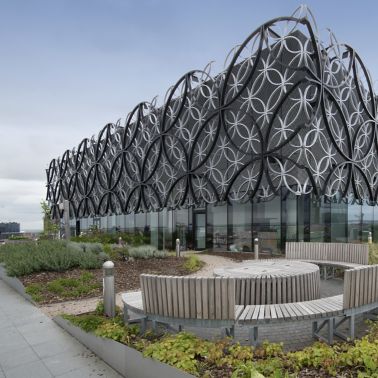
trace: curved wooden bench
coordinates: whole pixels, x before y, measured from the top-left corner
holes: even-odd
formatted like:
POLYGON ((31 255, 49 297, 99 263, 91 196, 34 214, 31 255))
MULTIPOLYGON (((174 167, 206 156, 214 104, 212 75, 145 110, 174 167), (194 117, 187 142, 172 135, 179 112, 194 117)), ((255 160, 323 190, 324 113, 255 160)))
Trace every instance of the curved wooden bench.
POLYGON ((229 328, 232 335, 235 322, 243 310, 243 306, 235 305, 235 280, 231 278, 212 278, 165 276, 142 274, 140 278, 142 292, 124 293, 122 296, 125 318, 127 322, 129 310, 142 316, 144 327, 147 320, 153 321, 153 327, 157 322, 168 324, 178 324, 180 329, 184 326, 213 327, 229 328))
POLYGON ((369 258, 369 250, 367 244, 337 243, 305 242, 286 242, 286 259, 305 261, 313 263, 323 267, 323 278, 326 279, 330 276, 327 271, 327 267, 332 267, 332 277, 334 274, 334 268, 352 269, 361 265, 367 265, 369 258))
POLYGON ((276 304, 318 299, 320 296, 320 274, 318 270, 305 275, 300 274, 295 276, 284 275, 276 277, 270 275, 260 278, 249 278, 245 277, 239 278, 235 278, 236 293, 235 294, 235 304, 244 306, 249 305, 276 304))
POLYGON ((263 324, 287 321, 293 321, 313 319, 313 336, 324 340, 329 343, 333 342, 334 335, 338 336, 344 339, 354 339, 354 328, 355 316, 378 308, 378 265, 372 265, 370 266, 359 266, 353 269, 345 271, 343 294, 310 301, 270 305, 254 305, 246 306, 239 318, 238 322, 240 325, 249 327, 249 336, 252 344, 256 344, 258 340, 258 326, 263 324), (338 330, 338 327, 346 321, 349 321, 349 334, 344 334, 338 330), (326 326, 328 330, 327 337, 323 338, 319 333, 326 326))
POLYGON ((315 262, 326 264, 332 264, 351 268, 355 266, 368 264, 369 253, 367 244, 337 243, 302 242, 286 242, 286 258, 291 259, 315 262))

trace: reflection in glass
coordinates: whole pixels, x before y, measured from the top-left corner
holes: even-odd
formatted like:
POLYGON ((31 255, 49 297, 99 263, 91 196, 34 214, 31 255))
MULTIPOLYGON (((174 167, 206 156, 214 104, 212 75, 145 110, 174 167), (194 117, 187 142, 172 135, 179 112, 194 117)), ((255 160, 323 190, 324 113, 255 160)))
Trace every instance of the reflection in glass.
POLYGON ((259 239, 260 249, 261 253, 266 253, 271 255, 276 254, 280 254, 282 249, 281 242, 281 198, 277 196, 268 201, 257 201, 252 204, 253 212, 253 238, 258 237, 259 239))
POLYGON ((176 219, 176 238, 180 239, 180 248, 183 250, 187 249, 188 227, 188 209, 180 209, 175 211, 176 219))
POLYGON ((126 217, 126 231, 130 233, 134 233, 135 229, 135 215, 133 214, 127 214, 126 217))
POLYGON ((344 243, 348 241, 348 230, 347 226, 348 220, 348 201, 342 198, 340 193, 338 193, 331 202, 331 225, 332 223, 331 232, 331 242, 337 242, 344 243))
POLYGON ((229 205, 228 209, 229 235, 228 233, 229 243, 229 250, 233 252, 252 252, 252 206, 250 202, 244 204, 236 203, 229 205))
POLYGON ((159 221, 158 212, 151 212, 150 215, 150 243, 157 248, 159 247, 159 221))
POLYGON ((361 242, 362 228, 362 207, 360 202, 354 199, 350 199, 348 209, 348 243, 357 243, 361 242))
POLYGON ((208 236, 207 241, 208 248, 211 248, 215 251, 227 251, 227 205, 221 205, 217 206, 211 205, 207 205, 207 232, 208 236))
POLYGON ((373 232, 374 216, 374 207, 369 205, 365 202, 363 202, 362 207, 361 219, 362 227, 362 242, 367 244, 368 240, 369 232, 373 232))
POLYGON ((202 250, 206 248, 206 213, 204 212, 196 212, 194 213, 195 219, 195 226, 194 230, 195 236, 195 249, 200 250, 202 250))

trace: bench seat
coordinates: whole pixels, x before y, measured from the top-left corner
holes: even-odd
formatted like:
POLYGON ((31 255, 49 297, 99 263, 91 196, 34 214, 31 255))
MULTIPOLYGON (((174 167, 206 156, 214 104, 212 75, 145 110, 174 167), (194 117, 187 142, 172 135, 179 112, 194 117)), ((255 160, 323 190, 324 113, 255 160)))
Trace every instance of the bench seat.
POLYGON ((299 261, 303 261, 311 263, 318 265, 323 265, 336 267, 348 269, 353 269, 361 266, 361 264, 345 262, 346 261, 337 261, 325 260, 305 259, 296 259, 299 261))
POLYGON ((289 320, 290 321, 328 317, 342 315, 343 311, 343 294, 330 297, 309 301, 280 304, 262 305, 247 305, 244 309, 238 320, 239 325, 247 325, 280 322, 289 320))

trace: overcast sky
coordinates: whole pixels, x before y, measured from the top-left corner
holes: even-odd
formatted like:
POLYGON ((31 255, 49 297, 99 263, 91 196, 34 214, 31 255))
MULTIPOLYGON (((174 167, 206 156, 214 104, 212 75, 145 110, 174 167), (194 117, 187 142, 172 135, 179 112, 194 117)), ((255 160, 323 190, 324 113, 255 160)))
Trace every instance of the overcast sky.
MULTIPOLYGON (((289 0, 212 1, 106 0, 0 0, 0 221, 18 221, 23 230, 42 229, 40 202, 45 196, 45 170, 51 160, 76 145, 84 138, 95 134, 107 123, 124 117, 139 102, 152 99, 157 94, 161 99, 167 90, 185 71, 204 67, 210 60, 216 60, 213 73, 221 69, 226 55, 233 46, 241 42, 262 23, 277 16, 290 15, 301 2, 289 0)), ((307 2, 314 14, 321 33, 327 28, 332 29, 339 41, 350 44, 359 52, 374 79, 378 79, 378 1, 329 1, 315 0, 307 2)))

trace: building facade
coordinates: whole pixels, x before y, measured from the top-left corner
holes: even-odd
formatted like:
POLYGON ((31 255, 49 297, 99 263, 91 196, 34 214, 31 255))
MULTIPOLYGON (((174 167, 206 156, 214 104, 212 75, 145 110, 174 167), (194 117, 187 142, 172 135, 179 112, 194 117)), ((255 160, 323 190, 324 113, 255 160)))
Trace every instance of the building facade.
POLYGON ((18 233, 20 232, 20 223, 14 222, 0 222, 0 236, 5 234, 18 233))
POLYGON ((264 252, 282 253, 286 240, 360 242, 366 240, 370 231, 376 239, 378 176, 377 103, 368 72, 358 54, 350 46, 338 44, 332 35, 329 45, 320 42, 311 14, 302 8, 292 16, 274 19, 261 26, 228 55, 224 71, 212 77, 209 67, 184 74, 169 90, 161 107, 155 101, 138 104, 123 122, 106 125, 95 138, 85 139, 76 147, 51 162, 47 171, 47 199, 52 207, 54 217, 62 217, 59 205, 65 198, 70 204, 70 217, 77 232, 95 226, 110 230, 139 231, 145 233, 153 244, 163 248, 172 248, 176 237, 180 238, 183 248, 210 249, 217 251, 251 251, 253 238, 258 237, 264 252))

